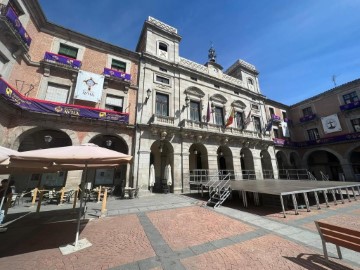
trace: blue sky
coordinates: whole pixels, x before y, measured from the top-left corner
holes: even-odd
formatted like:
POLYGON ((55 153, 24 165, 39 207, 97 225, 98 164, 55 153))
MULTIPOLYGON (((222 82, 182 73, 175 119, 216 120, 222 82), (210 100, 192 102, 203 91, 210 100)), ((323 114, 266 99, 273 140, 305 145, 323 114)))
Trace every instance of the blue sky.
POLYGON ((217 54, 217 62, 226 69, 238 59, 242 59, 254 65, 260 73, 259 77, 261 92, 269 98, 285 104, 290 105, 335 87, 331 77, 336 76, 336 84, 340 85, 360 77, 360 0, 259 0, 255 1, 233 0, 216 1, 212 0, 184 0, 180 1, 164 0, 105 0, 101 1, 83 0, 39 0, 47 20, 82 33, 131 50, 135 50, 142 26, 147 17, 151 16, 177 28, 182 38, 180 45, 180 56, 199 63, 206 63, 208 50, 212 41, 217 54))

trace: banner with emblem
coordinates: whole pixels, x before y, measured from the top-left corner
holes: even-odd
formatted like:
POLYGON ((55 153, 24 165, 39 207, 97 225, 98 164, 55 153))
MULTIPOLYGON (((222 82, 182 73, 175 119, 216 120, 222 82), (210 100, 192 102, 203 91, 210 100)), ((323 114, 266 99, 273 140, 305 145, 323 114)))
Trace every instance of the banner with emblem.
POLYGON ((78 105, 66 104, 61 103, 42 100, 35 99, 26 97, 20 94, 17 90, 12 87, 2 79, 0 77, 0 98, 20 109, 31 112, 38 113, 43 113, 57 115, 66 115, 74 117, 79 117, 99 120, 112 121, 120 123, 124 123, 128 124, 129 118, 129 113, 124 113, 102 109, 87 107, 78 105))
POLYGON ((324 131, 326 134, 329 133, 337 132, 342 130, 337 114, 334 114, 332 115, 324 117, 321 117, 321 119, 324 131))
POLYGON ((77 99, 94 102, 98 103, 101 100, 104 82, 104 75, 97 74, 81 70, 80 70, 78 74, 74 98, 77 99))

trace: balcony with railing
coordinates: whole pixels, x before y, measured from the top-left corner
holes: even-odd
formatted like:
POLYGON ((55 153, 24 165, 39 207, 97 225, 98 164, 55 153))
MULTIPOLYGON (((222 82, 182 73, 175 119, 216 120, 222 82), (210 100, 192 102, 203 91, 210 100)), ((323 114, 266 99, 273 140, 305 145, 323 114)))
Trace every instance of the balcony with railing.
POLYGON ((158 115, 154 114, 152 117, 153 121, 151 122, 154 124, 161 125, 174 126, 175 121, 175 117, 167 116, 158 115))
POLYGON ((222 134, 238 136, 250 138, 261 138, 263 139, 270 138, 269 135, 265 135, 261 133, 254 131, 243 129, 230 127, 226 127, 222 125, 215 124, 190 120, 185 119, 181 122, 181 126, 183 129, 195 131, 202 131, 222 134))
POLYGON ((308 114, 310 115, 306 115, 300 118, 300 123, 303 123, 315 120, 316 118, 316 114, 308 114))
POLYGON ((355 109, 360 108, 360 101, 356 101, 346 104, 340 106, 340 110, 343 111, 347 111, 355 109))
POLYGON ((281 117, 277 115, 273 114, 271 116, 272 121, 275 122, 281 122, 281 117))
POLYGON ((108 68, 105 67, 104 70, 103 74, 108 78, 124 81, 130 81, 131 79, 131 74, 126 73, 116 70, 108 68))
POLYGON ((46 52, 44 56, 44 62, 54 64, 62 68, 77 70, 79 70, 80 69, 82 64, 80 60, 75 59, 65 56, 49 52, 46 52))
POLYGON ((15 41, 15 44, 19 45, 22 47, 23 51, 27 52, 31 43, 32 40, 20 21, 16 13, 10 6, 5 6, 7 5, 0 4, 0 18, 1 24, 5 26, 6 27, 0 27, 2 28, 1 32, 2 34, 6 31, 11 33, 14 41, 15 41))

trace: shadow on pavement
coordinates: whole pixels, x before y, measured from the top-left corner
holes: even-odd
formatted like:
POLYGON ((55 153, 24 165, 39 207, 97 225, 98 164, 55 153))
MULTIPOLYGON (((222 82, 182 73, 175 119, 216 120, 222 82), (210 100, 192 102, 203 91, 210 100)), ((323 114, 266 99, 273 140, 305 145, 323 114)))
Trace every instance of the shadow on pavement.
POLYGON ((305 268, 305 269, 318 270, 330 269, 339 270, 349 270, 354 269, 348 267, 329 260, 329 261, 322 257, 322 256, 315 254, 305 254, 301 253, 296 257, 288 257, 284 256, 284 259, 285 258, 305 268))
MULTIPOLYGON (((61 210, 56 210, 40 213, 32 213, 15 222, 8 225, 6 233, 1 233, 0 238, 1 243, 0 248, 0 258, 4 257, 24 254, 42 250, 58 248, 61 246, 73 243, 75 239, 77 224, 78 212, 71 209, 65 209, 61 210)), ((80 228, 80 233, 89 221, 87 220, 82 220, 80 228)), ((9 219, 19 215, 15 214, 7 218, 9 219)))

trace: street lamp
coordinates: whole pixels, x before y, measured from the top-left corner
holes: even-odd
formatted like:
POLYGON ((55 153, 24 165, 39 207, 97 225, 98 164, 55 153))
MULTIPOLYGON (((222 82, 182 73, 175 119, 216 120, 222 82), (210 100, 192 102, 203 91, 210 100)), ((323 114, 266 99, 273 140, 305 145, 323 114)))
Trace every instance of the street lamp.
POLYGON ((146 105, 151 95, 151 92, 150 87, 146 92, 147 97, 145 98, 145 102, 144 102, 146 105))
POLYGON ((112 140, 111 139, 107 139, 109 140, 106 140, 106 146, 109 148, 112 144, 112 140))
POLYGON ((53 137, 50 135, 46 135, 44 136, 44 140, 46 143, 50 143, 52 141, 53 137))

